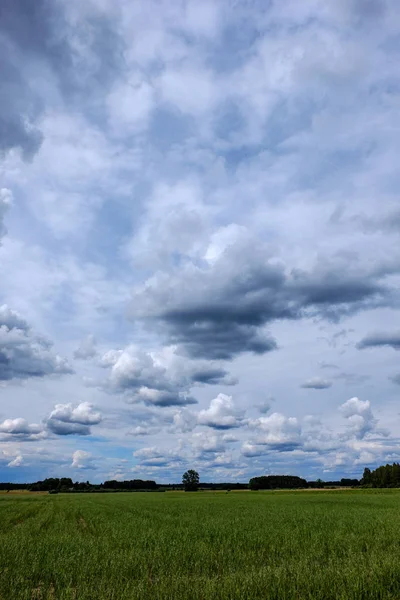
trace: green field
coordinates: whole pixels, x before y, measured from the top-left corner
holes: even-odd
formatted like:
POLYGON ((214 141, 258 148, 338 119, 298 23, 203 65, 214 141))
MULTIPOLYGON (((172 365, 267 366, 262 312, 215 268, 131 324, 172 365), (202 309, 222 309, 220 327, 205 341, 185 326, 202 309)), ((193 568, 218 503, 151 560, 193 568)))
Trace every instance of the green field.
POLYGON ((256 599, 373 599, 400 598, 400 491, 392 490, 355 491, 204 493, 144 493, 53 495, 5 494, 0 496, 0 599, 7 600, 72 599, 77 600, 116 599, 222 599, 235 598, 256 599))

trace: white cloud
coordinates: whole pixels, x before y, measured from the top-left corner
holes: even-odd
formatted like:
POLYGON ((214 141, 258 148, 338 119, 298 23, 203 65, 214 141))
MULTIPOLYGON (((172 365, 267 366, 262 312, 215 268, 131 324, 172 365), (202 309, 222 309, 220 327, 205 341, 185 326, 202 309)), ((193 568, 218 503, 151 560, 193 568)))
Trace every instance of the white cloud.
POLYGON ((135 437, 151 435, 157 432, 158 430, 157 428, 147 427, 145 427, 140 425, 130 429, 127 433, 127 435, 130 435, 135 437))
POLYGON ((197 415, 192 411, 185 409, 181 409, 176 411, 173 417, 173 426, 170 428, 173 433, 178 432, 182 432, 186 433, 194 430, 197 424, 197 415))
POLYGON ((4 433, 15 434, 22 434, 41 433, 41 426, 36 424, 29 424, 25 419, 21 418, 14 419, 7 419, 0 424, 0 432, 4 433))
POLYGON ((348 434, 357 438, 360 439, 364 438, 367 434, 373 432, 377 426, 377 421, 372 412, 370 401, 367 400, 363 401, 356 397, 352 397, 340 406, 340 411, 347 420, 348 424, 348 434))
POLYGON ((9 462, 7 466, 10 467, 19 467, 23 465, 24 461, 22 456, 21 455, 17 455, 13 460, 9 462))
POLYGON ((17 312, 13 311, 6 305, 1 305, 0 310, 0 380, 7 381, 15 379, 25 379, 55 375, 69 374, 73 372, 66 359, 52 352, 52 343, 34 332, 28 324, 17 312))
POLYGON ((93 405, 88 402, 83 402, 76 406, 70 403, 66 404, 57 404, 54 409, 50 414, 46 421, 47 428, 52 432, 58 435, 68 435, 72 434, 85 435, 89 435, 91 432, 90 426, 99 424, 102 420, 102 416, 100 412, 96 412, 93 405))
POLYGON ((152 194, 147 200, 145 210, 139 225, 136 229, 133 236, 123 247, 124 254, 133 262, 134 266, 156 268, 173 262, 177 255, 197 255, 204 244, 203 236, 207 228, 208 215, 202 188, 200 182, 193 177, 178 181, 174 184, 161 183, 156 186, 152 194))
POLYGON ((6 419, 0 423, 0 438, 3 442, 10 441, 18 441, 22 442, 27 441, 39 441, 46 438, 46 433, 42 425, 34 423, 29 423, 25 418, 16 418, 12 419, 6 419))
POLYGON ((170 449, 159 449, 155 447, 147 447, 133 452, 133 456, 140 461, 140 464, 145 466, 152 467, 163 467, 168 465, 172 465, 181 462, 181 458, 178 452, 170 449))
POLYGON ((169 346, 154 352, 144 351, 131 344, 122 350, 110 350, 103 355, 99 364, 110 371, 108 379, 101 384, 109 393, 122 394, 128 402, 142 402, 149 406, 183 406, 197 403, 196 399, 191 395, 191 387, 199 385, 212 385, 217 384, 234 385, 236 382, 221 365, 218 361, 192 361, 177 354, 175 346, 169 346))
POLYGON ((301 426, 297 417, 287 417, 280 413, 275 412, 268 416, 260 417, 249 422, 249 426, 257 431, 258 436, 255 440, 257 444, 266 446, 279 451, 288 451, 292 450, 301 444, 301 426))
POLYGON ((194 450, 196 455, 206 455, 209 453, 223 453, 225 449, 224 445, 221 439, 218 435, 213 434, 195 433, 191 438, 190 442, 192 447, 194 450))
POLYGON ((243 419, 242 415, 235 407, 232 397, 221 393, 217 397, 210 401, 210 408, 199 411, 198 418, 198 424, 203 425, 217 429, 229 429, 239 427, 243 419))
POLYGON ((85 469, 91 466, 92 457, 91 453, 81 450, 75 450, 72 456, 72 460, 71 467, 75 469, 85 469))

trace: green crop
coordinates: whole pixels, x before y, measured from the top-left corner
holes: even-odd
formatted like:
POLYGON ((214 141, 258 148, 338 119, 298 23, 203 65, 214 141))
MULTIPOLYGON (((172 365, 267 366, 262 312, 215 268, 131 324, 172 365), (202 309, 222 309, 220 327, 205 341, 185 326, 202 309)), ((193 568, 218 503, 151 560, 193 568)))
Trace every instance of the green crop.
POLYGON ((214 492, 122 493, 118 494, 0 495, 0 600, 158 600, 261 599, 265 600, 336 599, 400 599, 400 492, 395 490, 295 492, 214 492))

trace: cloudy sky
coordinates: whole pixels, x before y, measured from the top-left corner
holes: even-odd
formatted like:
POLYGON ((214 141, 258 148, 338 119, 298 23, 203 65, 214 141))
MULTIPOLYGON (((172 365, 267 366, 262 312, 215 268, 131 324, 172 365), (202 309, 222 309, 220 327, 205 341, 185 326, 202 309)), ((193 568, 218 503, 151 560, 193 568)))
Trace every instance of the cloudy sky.
POLYGON ((400 460, 399 432, 400 356, 400 218, 398 157, 400 150, 400 9, 397 0, 117 0, 1 0, 0 17, 0 481, 28 481, 56 475, 82 480, 149 478, 177 482, 186 468, 197 468, 202 480, 246 481, 252 475, 282 473, 327 479, 361 474, 364 467, 400 460))

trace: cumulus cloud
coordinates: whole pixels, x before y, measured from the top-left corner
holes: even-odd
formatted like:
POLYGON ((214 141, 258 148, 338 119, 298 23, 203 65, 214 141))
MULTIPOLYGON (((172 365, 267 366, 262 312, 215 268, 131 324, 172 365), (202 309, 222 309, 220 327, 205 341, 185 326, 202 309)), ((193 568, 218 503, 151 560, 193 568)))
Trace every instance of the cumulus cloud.
POLYGON ((178 453, 172 450, 167 450, 169 449, 162 450, 155 447, 147 447, 133 452, 133 456, 140 461, 141 465, 152 467, 162 467, 167 465, 171 466, 176 463, 180 463, 182 459, 178 453))
POLYGON ((208 461, 210 454, 225 453, 225 448, 224 444, 222 440, 218 435, 212 434, 194 433, 190 440, 190 444, 195 453, 195 456, 199 458, 205 457, 208 461))
POLYGON ((105 386, 111 392, 124 394, 130 402, 142 401, 149 405, 153 404, 166 406, 170 402, 174 404, 181 404, 180 390, 175 388, 167 378, 165 369, 156 363, 151 355, 131 345, 123 350, 112 350, 103 355, 101 362, 102 366, 111 370, 105 386))
POLYGON ((400 332, 392 332, 372 333, 363 338, 357 345, 357 349, 363 349, 367 348, 387 346, 392 348, 396 350, 400 350, 400 332))
POLYGON ((72 456, 72 460, 71 467, 77 469, 93 469, 94 467, 92 463, 92 456, 89 452, 81 450, 75 450, 72 456))
POLYGON ((235 435, 231 433, 227 433, 222 436, 222 440, 223 442, 232 443, 239 441, 239 438, 235 435))
POLYGON ((73 354, 75 359, 87 360, 96 356, 97 354, 97 347, 96 349, 97 343, 95 338, 91 333, 85 338, 83 339, 78 347, 73 354))
POLYGON ((314 377, 310 379, 301 384, 302 389, 303 388, 310 389, 326 389, 331 387, 333 383, 328 380, 318 377, 314 377))
POLYGON ((0 437, 4 440, 34 441, 42 439, 46 436, 42 426, 38 424, 30 424, 23 418, 16 418, 14 419, 7 419, 0 423, 0 437))
POLYGON ((248 458, 259 457, 268 453, 268 452, 267 448, 261 445, 259 445, 247 441, 242 445, 241 452, 243 456, 248 458))
POLYGON ((98 424, 102 421, 102 416, 100 412, 96 412, 93 405, 88 402, 84 402, 75 406, 71 403, 67 404, 57 404, 54 409, 50 414, 46 421, 47 428, 53 433, 57 435, 89 435, 91 432, 91 426, 98 424))
POLYGON ((197 425, 197 417, 196 413, 186 409, 177 410, 173 416, 173 423, 169 430, 173 433, 180 432, 184 433, 191 432, 197 425))
POLYGON ((111 350, 104 354, 100 362, 101 366, 110 370, 110 374, 103 386, 108 392, 123 394, 129 402, 142 402, 150 406, 181 406, 198 403, 196 399, 190 394, 190 388, 197 384, 206 384, 213 385, 217 383, 228 385, 234 385, 236 380, 230 377, 227 371, 219 365, 212 362, 200 361, 191 361, 177 355, 173 348, 165 348, 159 352, 146 352, 132 345, 127 347, 123 350, 111 350))
POLYGON ((239 427, 243 421, 243 416, 235 407, 232 397, 221 393, 217 397, 211 400, 209 408, 198 412, 198 423, 215 429, 229 429, 239 427))
POLYGON ((73 372, 66 359, 52 352, 52 345, 49 341, 35 333, 24 319, 16 312, 9 309, 7 305, 1 305, 0 310, 0 380, 6 381, 16 379, 25 379, 56 375, 69 374, 73 372))
POLYGON ((301 445, 301 426, 297 418, 293 417, 287 417, 280 413, 274 412, 270 416, 262 417, 249 421, 249 426, 257 432, 257 437, 254 441, 250 443, 251 449, 245 445, 244 450, 245 454, 250 452, 263 454, 263 450, 257 449, 260 446, 265 446, 269 449, 281 452, 292 451, 301 445))
POLYGON ((358 439, 362 439, 369 433, 373 432, 375 429, 377 424, 377 420, 372 413, 370 401, 363 401, 356 397, 353 397, 341 405, 340 410, 343 415, 348 421, 348 435, 356 437, 358 439))

